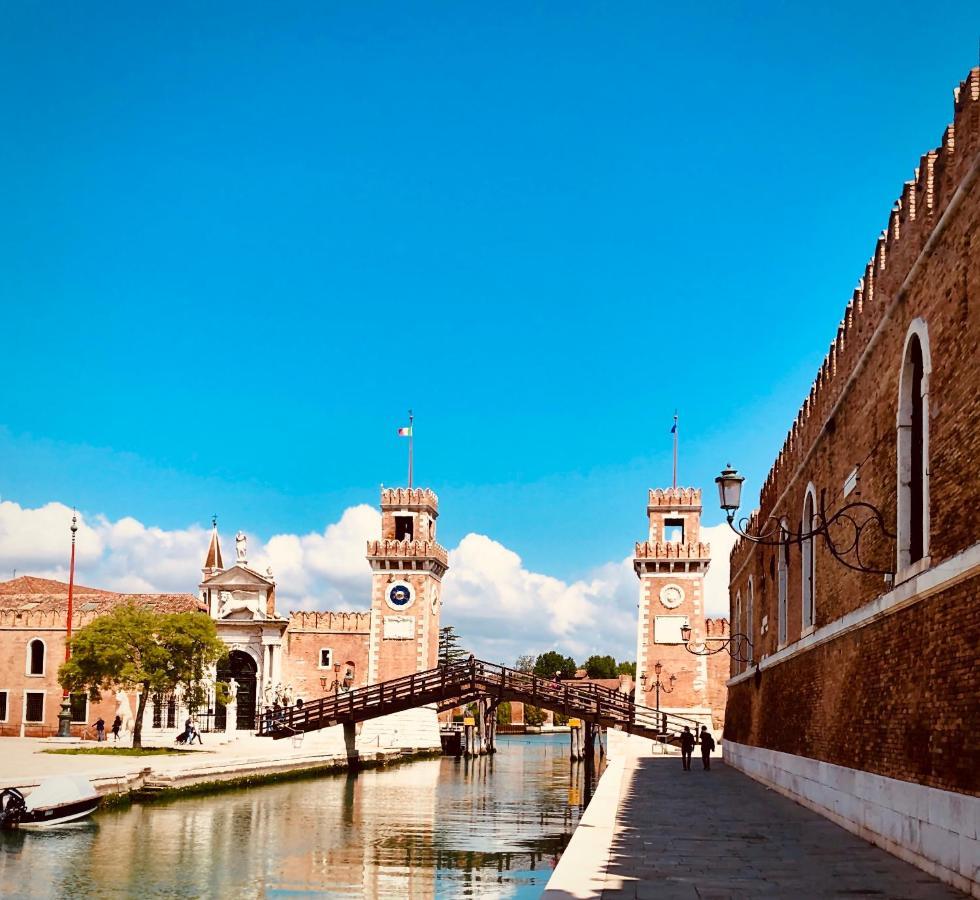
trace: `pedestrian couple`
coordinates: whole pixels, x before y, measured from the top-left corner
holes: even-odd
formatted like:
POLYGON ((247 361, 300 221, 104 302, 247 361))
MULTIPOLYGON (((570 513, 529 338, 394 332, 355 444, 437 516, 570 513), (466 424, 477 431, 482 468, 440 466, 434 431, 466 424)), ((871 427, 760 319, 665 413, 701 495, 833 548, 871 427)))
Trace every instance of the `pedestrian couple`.
MULTIPOLYGON (((691 770, 692 755, 696 742, 695 736, 690 730, 688 726, 684 726, 683 732, 681 736, 681 749, 683 769, 687 771, 691 770)), ((717 745, 705 726, 702 726, 700 736, 701 752, 704 770, 710 770, 710 755, 717 745)))
MULTIPOLYGON (((100 716, 94 724, 98 742, 102 742, 106 740, 105 720, 100 716)), ((120 729, 122 725, 121 717, 118 714, 114 719, 111 732, 116 743, 119 739, 120 729)))

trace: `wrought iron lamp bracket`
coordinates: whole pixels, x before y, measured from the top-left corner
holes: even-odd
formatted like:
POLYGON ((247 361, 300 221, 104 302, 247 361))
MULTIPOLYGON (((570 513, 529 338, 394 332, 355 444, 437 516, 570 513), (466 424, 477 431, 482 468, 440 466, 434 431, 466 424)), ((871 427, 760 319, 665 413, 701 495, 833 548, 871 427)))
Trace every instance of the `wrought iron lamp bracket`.
POLYGON ((754 664, 752 644, 747 636, 739 632, 727 638, 716 638, 708 637, 697 642, 689 641, 684 642, 685 649, 691 654, 701 656, 713 655, 726 650, 732 658, 743 663, 754 664), (713 648, 708 646, 709 642, 719 644, 713 648))
POLYGON ((766 546, 781 546, 788 543, 797 543, 822 537, 828 550, 835 559, 846 567, 859 572, 892 576, 894 570, 875 567, 865 563, 862 558, 861 540, 867 528, 872 525, 887 539, 894 541, 896 536, 887 529, 882 512, 872 504, 865 501, 857 501, 847 504, 828 516, 822 500, 820 509, 813 514, 814 527, 807 531, 794 532, 775 516, 770 514, 754 533, 748 530, 750 523, 749 517, 743 517, 735 525, 735 512, 728 509, 726 518, 729 525, 739 537, 754 543, 766 546), (852 555, 854 561, 847 559, 847 555, 852 555))

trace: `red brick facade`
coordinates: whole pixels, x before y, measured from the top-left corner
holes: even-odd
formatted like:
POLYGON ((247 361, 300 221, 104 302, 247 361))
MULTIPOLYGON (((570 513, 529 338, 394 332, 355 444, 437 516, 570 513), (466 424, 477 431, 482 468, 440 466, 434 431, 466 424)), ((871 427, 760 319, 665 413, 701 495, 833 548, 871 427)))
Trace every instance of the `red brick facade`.
POLYGON ((980 668, 978 531, 980 431, 980 70, 974 70, 957 92, 954 120, 938 149, 922 157, 914 179, 905 185, 812 387, 763 486, 753 529, 785 518, 791 531, 800 531, 808 485, 828 514, 857 499, 880 509, 887 533, 871 525, 860 543, 863 564, 895 574, 890 577, 853 571, 834 559, 821 538, 814 542, 813 623, 804 622, 803 544, 790 543, 786 565, 785 641, 779 640, 781 562, 776 548, 742 541, 732 550, 730 590, 733 630, 747 632, 762 665, 757 674, 733 663, 724 736, 730 740, 946 789, 978 792, 980 713, 975 677, 980 668), (916 518, 900 498, 916 480, 904 470, 903 431, 903 400, 913 338, 923 347, 924 461, 924 518, 916 518), (925 557, 913 564, 903 557, 903 539, 924 521, 925 557))
MULTIPOLYGON (((50 736, 57 731, 63 693, 57 679, 58 668, 64 662, 68 587, 66 583, 29 576, 23 576, 0 584, 0 736, 50 736), (40 642, 36 657, 31 665, 30 644, 40 642)), ((162 612, 204 611, 204 604, 191 594, 124 594, 74 585, 72 627, 76 631, 97 617, 130 600, 162 612)), ((117 703, 112 693, 104 693, 102 701, 81 703, 83 713, 71 727, 72 734, 78 734, 101 716, 110 728, 117 703)))

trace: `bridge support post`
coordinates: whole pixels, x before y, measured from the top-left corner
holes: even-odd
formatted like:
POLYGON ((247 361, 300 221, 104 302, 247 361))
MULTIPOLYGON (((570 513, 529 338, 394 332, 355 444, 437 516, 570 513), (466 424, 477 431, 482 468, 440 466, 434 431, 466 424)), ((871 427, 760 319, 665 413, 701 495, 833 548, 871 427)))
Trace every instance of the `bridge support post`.
POLYGON ((584 745, 584 794, 586 805, 591 798, 592 792, 592 781, 594 773, 595 762, 594 755, 594 739, 596 726, 592 722, 586 721, 584 725, 585 740, 584 745))
POLYGON ((357 769, 358 761, 358 753, 356 749, 356 726, 354 722, 343 722, 345 748, 350 769, 357 769))

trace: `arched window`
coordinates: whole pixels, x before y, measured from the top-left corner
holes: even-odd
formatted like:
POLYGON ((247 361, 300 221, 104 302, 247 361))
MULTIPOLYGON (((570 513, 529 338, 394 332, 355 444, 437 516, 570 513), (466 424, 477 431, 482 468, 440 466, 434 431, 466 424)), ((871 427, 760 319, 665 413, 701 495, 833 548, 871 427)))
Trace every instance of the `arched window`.
MULTIPOLYGON (((802 601, 802 626, 804 630, 812 627, 815 623, 814 585, 815 563, 814 543, 813 537, 801 539, 802 601)), ((815 508, 815 489, 812 483, 808 485, 804 502, 802 522, 802 534, 810 534, 814 528, 815 508)))
POLYGON ((754 606, 754 580, 752 575, 750 575, 747 584, 747 602, 746 625, 746 634, 750 643, 754 651, 755 643, 754 606))
POLYGON ((787 522, 784 518, 780 526, 781 543, 777 548, 777 613, 778 623, 777 642, 779 647, 784 646, 788 640, 787 617, 788 570, 790 545, 787 522))
POLYGON ((898 552, 897 569, 901 571, 923 559, 929 552, 929 527, 928 402, 931 361, 926 323, 919 317, 912 322, 907 333, 900 379, 897 422, 898 480, 898 552))
POLYGON ((41 639, 33 639, 28 646, 28 674, 33 675, 43 675, 45 670, 45 653, 46 649, 44 643, 41 639))
MULTIPOLYGON (((736 632, 742 630, 742 602, 741 589, 736 593, 735 612, 734 621, 732 625, 732 630, 736 632)), ((736 660, 734 668, 736 672, 740 672, 742 668, 741 662, 736 660)))

